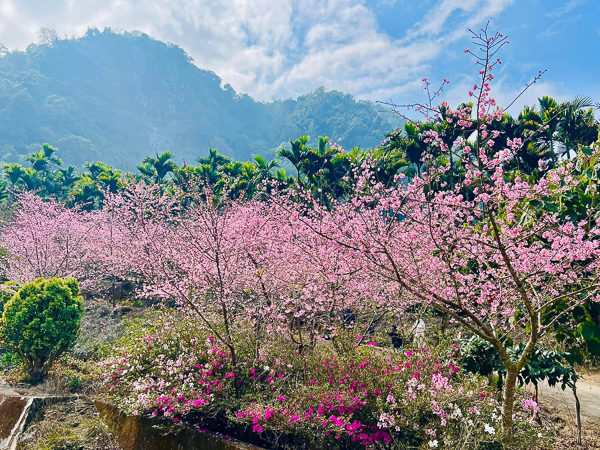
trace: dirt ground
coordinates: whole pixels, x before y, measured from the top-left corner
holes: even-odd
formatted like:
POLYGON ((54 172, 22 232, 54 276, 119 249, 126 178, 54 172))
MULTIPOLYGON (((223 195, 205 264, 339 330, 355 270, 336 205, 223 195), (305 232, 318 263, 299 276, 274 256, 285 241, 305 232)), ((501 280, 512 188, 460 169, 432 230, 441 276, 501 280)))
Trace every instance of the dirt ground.
POLYGON ((556 449, 600 449, 600 372, 584 373, 582 377, 577 383, 577 392, 581 406, 583 445, 579 446, 576 443, 576 425, 575 400, 572 391, 568 388, 563 391, 560 386, 550 387, 546 384, 541 386, 539 390, 539 403, 542 410, 541 415, 543 422, 550 423, 560 428, 561 432, 558 437, 556 449))

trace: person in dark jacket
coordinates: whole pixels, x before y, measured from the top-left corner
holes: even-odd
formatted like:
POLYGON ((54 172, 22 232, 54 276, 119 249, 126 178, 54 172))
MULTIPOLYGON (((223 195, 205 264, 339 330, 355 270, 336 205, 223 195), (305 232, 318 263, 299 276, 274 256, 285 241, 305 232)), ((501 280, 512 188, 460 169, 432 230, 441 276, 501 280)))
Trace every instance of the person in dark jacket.
POLYGON ((346 325, 346 326, 350 326, 354 325, 355 320, 355 316, 351 309, 348 308, 344 310, 344 321, 346 325))
POLYGON ((403 344, 403 340, 402 336, 398 335, 397 328, 396 324, 392 326, 392 332, 388 333, 391 339, 392 344, 395 349, 400 349, 401 351, 403 344))

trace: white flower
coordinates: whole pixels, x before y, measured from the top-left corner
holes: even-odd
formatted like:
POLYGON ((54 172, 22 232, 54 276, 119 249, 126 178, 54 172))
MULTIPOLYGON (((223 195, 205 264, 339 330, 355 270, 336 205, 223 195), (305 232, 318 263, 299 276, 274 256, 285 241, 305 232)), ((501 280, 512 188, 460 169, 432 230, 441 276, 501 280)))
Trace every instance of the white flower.
POLYGON ((542 438, 543 437, 542 433, 538 433, 537 436, 538 438, 542 438))
POLYGON ((428 444, 430 448, 433 448, 438 447, 438 441, 436 440, 432 440, 434 441, 429 441, 429 443, 428 444))
POLYGON ((485 431, 489 433, 490 434, 495 434, 495 429, 496 428, 492 427, 486 423, 484 423, 484 427, 485 431))

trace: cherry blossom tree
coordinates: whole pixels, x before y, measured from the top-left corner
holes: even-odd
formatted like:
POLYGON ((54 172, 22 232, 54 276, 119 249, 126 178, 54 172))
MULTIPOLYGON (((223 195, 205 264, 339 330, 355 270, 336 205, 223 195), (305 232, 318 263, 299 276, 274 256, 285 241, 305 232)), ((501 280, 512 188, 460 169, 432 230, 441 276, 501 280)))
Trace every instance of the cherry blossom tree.
POLYGON ((64 205, 51 199, 44 200, 31 191, 24 191, 16 195, 13 219, 6 224, 2 230, 0 238, 6 254, 2 260, 5 278, 21 283, 30 282, 38 278, 77 278, 86 284, 91 284, 102 276, 102 263, 99 258, 101 247, 108 241, 100 236, 106 228, 100 213, 85 213, 75 208, 68 208, 64 205))
MULTIPOLYGON (((476 99, 473 111, 451 110, 444 104, 445 120, 475 131, 455 142, 450 150, 432 129, 425 136, 430 151, 422 156, 426 166, 421 176, 408 180, 399 174, 396 186, 388 189, 377 182, 374 170, 366 164, 357 171, 354 195, 323 208, 315 198, 309 213, 297 213, 296 220, 316 234, 329 240, 340 253, 339 257, 359 261, 358 266, 373 279, 389 285, 390 303, 429 305, 450 316, 453 322, 492 344, 506 368, 506 377, 503 388, 502 421, 504 439, 511 440, 516 385, 518 376, 538 342, 546 336, 552 324, 542 324, 541 317, 546 316, 559 302, 568 307, 555 315, 554 321, 577 305, 590 300, 599 301, 600 230, 595 221, 596 209, 588 209, 586 216, 575 221, 552 199, 576 189, 579 180, 572 175, 573 163, 565 163, 536 182, 505 170, 524 144, 521 140, 509 141, 507 148, 496 148, 494 141, 498 133, 488 131, 503 115, 489 94, 493 68, 500 62, 492 58, 506 40, 501 34, 490 36, 485 28, 481 34, 474 34, 481 79, 470 94, 476 99), (444 173, 451 169, 448 158, 433 158, 434 151, 443 154, 451 151, 459 154, 466 170, 464 181, 456 186, 441 182, 444 173), (524 351, 515 358, 508 351, 509 341, 524 343, 524 351)), ((418 105, 428 117, 439 119, 438 111, 428 105, 418 105)), ((298 208, 291 203, 279 202, 286 211, 298 208)), ((597 153, 590 156, 580 155, 581 159, 598 157, 597 153)))
POLYGON ((257 360, 275 335, 284 335, 297 344, 301 353, 315 344, 325 334, 333 334, 343 319, 343 311, 348 308, 358 309, 366 295, 372 296, 363 279, 357 278, 353 262, 340 258, 336 248, 332 247, 328 239, 308 233, 309 229, 296 227, 289 214, 265 202, 232 200, 226 194, 216 195, 202 180, 193 180, 185 187, 166 194, 153 185, 131 184, 123 193, 107 196, 105 211, 112 227, 113 253, 105 256, 115 275, 125 278, 132 277, 144 285, 144 295, 175 300, 181 307, 198 317, 200 326, 209 330, 230 352, 235 366, 239 348, 251 341, 257 360))

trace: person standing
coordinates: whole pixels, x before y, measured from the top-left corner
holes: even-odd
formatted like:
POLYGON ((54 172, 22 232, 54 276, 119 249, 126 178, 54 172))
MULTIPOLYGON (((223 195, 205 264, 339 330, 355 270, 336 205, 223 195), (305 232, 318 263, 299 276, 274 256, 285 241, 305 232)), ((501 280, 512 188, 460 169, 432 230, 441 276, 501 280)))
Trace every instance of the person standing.
POLYGON ((392 325, 392 330, 389 334, 392 344, 393 348, 397 349, 401 351, 403 346, 403 337, 398 335, 397 329, 397 325, 392 325))
POLYGON ((426 343, 425 338, 425 330, 426 328, 424 320, 420 316, 415 323, 413 330, 415 341, 419 348, 424 348, 426 343))

